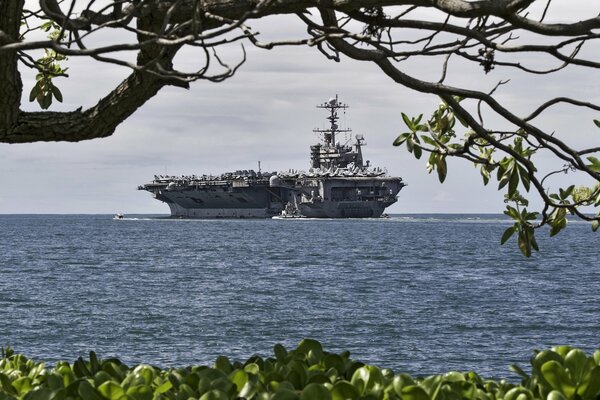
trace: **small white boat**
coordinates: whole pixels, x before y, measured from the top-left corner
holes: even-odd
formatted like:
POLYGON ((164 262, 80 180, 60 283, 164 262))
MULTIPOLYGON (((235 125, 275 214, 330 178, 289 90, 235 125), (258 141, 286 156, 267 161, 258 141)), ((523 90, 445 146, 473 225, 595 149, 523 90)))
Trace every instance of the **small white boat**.
POLYGON ((287 203, 285 208, 282 210, 280 214, 272 217, 272 219, 292 219, 305 218, 294 205, 287 203))
POLYGON ((277 215, 270 218, 274 219, 304 219, 307 217, 300 215, 277 215))
POLYGON ((124 219, 124 215, 120 213, 118 213, 112 218, 115 220, 122 220, 124 219))

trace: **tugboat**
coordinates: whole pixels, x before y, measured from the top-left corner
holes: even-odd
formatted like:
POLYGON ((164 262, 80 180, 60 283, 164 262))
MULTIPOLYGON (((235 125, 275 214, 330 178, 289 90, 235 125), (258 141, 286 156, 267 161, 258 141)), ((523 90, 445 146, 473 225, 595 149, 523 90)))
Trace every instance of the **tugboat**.
POLYGON ((276 216, 282 218, 297 217, 322 218, 379 218, 386 208, 397 201, 397 194, 405 185, 400 177, 390 177, 385 169, 372 167, 369 161, 363 161, 362 148, 365 144, 363 135, 356 135, 354 144, 347 140, 343 144, 339 142, 340 136, 350 134, 351 129, 339 129, 339 110, 346 110, 348 105, 341 103, 337 96, 316 107, 327 111, 328 129, 313 129, 321 137, 321 142, 310 147, 311 168, 306 172, 293 170, 285 172, 264 172, 251 170, 237 171, 220 175, 156 176, 153 182, 138 187, 138 189, 151 192, 155 198, 168 204, 173 217, 196 218, 270 218, 276 216))

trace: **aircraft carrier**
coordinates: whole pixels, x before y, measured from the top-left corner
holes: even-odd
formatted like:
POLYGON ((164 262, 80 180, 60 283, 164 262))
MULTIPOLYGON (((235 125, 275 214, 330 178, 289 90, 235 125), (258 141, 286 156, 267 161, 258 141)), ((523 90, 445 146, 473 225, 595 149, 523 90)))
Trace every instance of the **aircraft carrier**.
POLYGON ((155 175, 152 182, 139 186, 138 190, 150 191, 156 199, 164 202, 169 206, 172 217, 191 218, 375 218, 382 216, 386 207, 396 202, 398 193, 405 185, 400 177, 390 177, 385 169, 371 166, 369 161, 363 161, 362 147, 366 144, 362 135, 356 135, 353 142, 339 143, 340 136, 351 134, 351 129, 340 129, 338 125, 340 110, 346 110, 349 106, 340 102, 337 96, 316 107, 328 111, 329 128, 313 130, 321 136, 321 142, 310 147, 310 167, 308 171, 266 172, 250 170, 237 171, 218 175, 200 175, 178 176, 155 175))

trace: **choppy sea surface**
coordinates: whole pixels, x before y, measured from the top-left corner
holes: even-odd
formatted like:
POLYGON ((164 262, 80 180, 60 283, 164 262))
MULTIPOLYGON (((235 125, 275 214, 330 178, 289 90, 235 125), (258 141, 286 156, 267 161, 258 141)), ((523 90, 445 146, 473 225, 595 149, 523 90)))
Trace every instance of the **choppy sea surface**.
POLYGON ((555 238, 549 239, 547 230, 537 233, 541 252, 526 260, 519 252, 514 239, 502 247, 498 241, 510 222, 499 215, 408 215, 372 220, 178 220, 140 215, 118 221, 107 215, 0 215, 0 341, 33 358, 54 362, 63 359, 71 361, 94 350, 102 357, 116 356, 130 364, 144 362, 166 367, 212 363, 219 354, 242 360, 254 354, 269 356, 275 343, 294 346, 304 337, 318 339, 328 351, 350 350, 354 359, 418 376, 454 370, 474 370, 485 376, 515 378, 508 368, 513 362, 526 367, 533 350, 566 343, 590 351, 600 346, 600 232, 593 234, 589 225, 573 222, 555 238))

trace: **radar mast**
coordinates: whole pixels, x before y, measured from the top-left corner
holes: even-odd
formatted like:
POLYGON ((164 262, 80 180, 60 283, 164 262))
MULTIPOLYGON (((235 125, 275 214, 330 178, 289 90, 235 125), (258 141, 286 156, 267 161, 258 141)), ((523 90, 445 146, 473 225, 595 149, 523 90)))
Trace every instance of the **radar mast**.
POLYGON ((331 123, 329 129, 313 129, 313 132, 323 134, 323 140, 324 144, 332 147, 336 147, 336 133, 344 133, 351 132, 351 129, 339 129, 337 122, 339 118, 338 114, 338 110, 344 110, 350 107, 346 104, 339 102, 337 93, 336 97, 330 99, 326 102, 316 106, 317 108, 326 109, 331 113, 326 119, 331 123))

